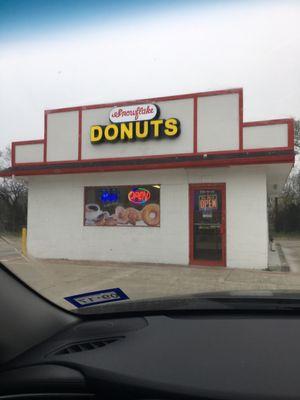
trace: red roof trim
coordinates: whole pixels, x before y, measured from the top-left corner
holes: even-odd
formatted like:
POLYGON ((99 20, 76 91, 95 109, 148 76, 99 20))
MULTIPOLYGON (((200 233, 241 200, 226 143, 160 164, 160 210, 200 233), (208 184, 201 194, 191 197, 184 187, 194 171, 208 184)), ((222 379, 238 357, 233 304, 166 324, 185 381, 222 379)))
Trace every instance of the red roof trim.
MULTIPOLYGON (((217 167, 222 166, 245 165, 265 164, 274 163, 294 163, 294 154, 290 152, 287 154, 283 154, 265 155, 248 158, 232 158, 208 160, 203 159, 201 160, 191 161, 179 160, 175 162, 135 165, 136 164, 127 165, 92 166, 86 167, 61 167, 53 165, 53 168, 45 169, 18 170, 14 171, 15 170, 10 171, 10 175, 22 176, 39 175, 68 174, 76 173, 77 174, 81 173, 102 172, 114 171, 145 170, 184 168, 201 167, 217 167)), ((4 170, 0 176, 8 176, 6 171, 4 170)))
POLYGON ((86 110, 98 108, 102 108, 120 106, 124 106, 129 105, 146 102, 155 102, 155 101, 159 102, 164 101, 185 99, 197 97, 202 97, 219 95, 232 94, 243 94, 243 88, 235 88, 231 89, 201 92, 187 94, 167 96, 162 97, 146 98, 127 101, 120 101, 109 103, 90 105, 71 107, 60 108, 54 109, 50 109, 45 111, 47 114, 52 113, 66 112, 73 111, 86 110))

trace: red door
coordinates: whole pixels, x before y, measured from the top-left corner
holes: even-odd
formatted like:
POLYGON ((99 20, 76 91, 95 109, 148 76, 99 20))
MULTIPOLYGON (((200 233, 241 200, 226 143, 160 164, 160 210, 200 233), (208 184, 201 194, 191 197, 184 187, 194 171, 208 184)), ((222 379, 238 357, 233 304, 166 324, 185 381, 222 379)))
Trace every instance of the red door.
POLYGON ((219 184, 204 184, 190 185, 189 195, 190 211, 190 264, 196 264, 206 266, 226 266, 226 213, 225 184, 221 183, 219 184))

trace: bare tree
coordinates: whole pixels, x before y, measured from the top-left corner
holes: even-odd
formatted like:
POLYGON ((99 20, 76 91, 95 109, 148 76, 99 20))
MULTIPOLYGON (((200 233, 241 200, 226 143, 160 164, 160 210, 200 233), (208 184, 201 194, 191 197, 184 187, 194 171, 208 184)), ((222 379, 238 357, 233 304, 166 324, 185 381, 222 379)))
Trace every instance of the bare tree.
MULTIPOLYGON (((2 178, 0 181, 0 229, 2 230, 17 231, 21 226, 26 224, 27 216, 27 201, 28 191, 27 186, 24 180, 17 180, 14 178, 2 178)), ((7 147, 4 151, 0 151, 0 165, 1 169, 9 168, 11 158, 10 149, 7 147)))
MULTIPOLYGON (((298 165, 296 164, 291 173, 285 185, 284 189, 280 198, 279 197, 278 206, 274 214, 274 209, 271 209, 271 214, 274 218, 275 227, 276 231, 295 232, 300 232, 300 170, 298 165)), ((300 154, 300 120, 295 121, 295 153, 300 154)))

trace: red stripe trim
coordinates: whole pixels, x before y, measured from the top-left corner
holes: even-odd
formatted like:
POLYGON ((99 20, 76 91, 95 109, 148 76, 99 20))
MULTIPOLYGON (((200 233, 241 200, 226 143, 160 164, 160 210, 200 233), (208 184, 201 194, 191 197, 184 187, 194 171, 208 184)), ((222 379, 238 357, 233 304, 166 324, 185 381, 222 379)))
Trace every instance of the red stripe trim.
POLYGON ((288 123, 288 147, 292 149, 294 149, 295 144, 295 140, 294 136, 295 132, 295 123, 294 119, 290 119, 287 123, 288 123))
POLYGON ((66 174, 99 172, 118 171, 143 170, 169 169, 180 168, 207 167, 233 166, 234 165, 253 165, 258 164, 281 163, 294 163, 294 155, 272 155, 270 156, 256 157, 248 159, 249 158, 240 159, 206 160, 194 161, 172 162, 164 164, 138 165, 112 166, 102 166, 73 168, 54 168, 45 170, 43 169, 38 170, 16 171, 11 171, 11 174, 15 174, 16 176, 39 175, 66 174))
POLYGON ((273 125, 280 124, 287 124, 294 121, 294 119, 292 118, 283 118, 281 119, 263 120, 256 121, 244 122, 243 125, 244 127, 255 126, 273 125))
POLYGON ((44 143, 44 140, 42 139, 37 139, 39 140, 34 140, 18 141, 12 142, 12 145, 18 146, 19 145, 26 145, 39 144, 44 143))
POLYGON ((78 160, 81 161, 82 155, 82 110, 79 110, 78 117, 78 160))
POLYGON ((15 142, 12 142, 11 145, 11 164, 13 168, 15 165, 15 146, 16 146, 15 142))
POLYGON ((193 149, 194 153, 197 153, 198 149, 198 143, 197 145, 198 135, 198 98, 196 97, 194 97, 193 102, 193 110, 194 116, 193 114, 194 122, 193 120, 194 124, 193 129, 194 130, 193 135, 193 149))
POLYGON ((239 150, 242 151, 243 149, 243 91, 241 91, 239 97, 239 150))
POLYGON ((47 160, 47 121, 48 115, 47 117, 47 112, 44 112, 44 154, 43 158, 45 163, 47 160))

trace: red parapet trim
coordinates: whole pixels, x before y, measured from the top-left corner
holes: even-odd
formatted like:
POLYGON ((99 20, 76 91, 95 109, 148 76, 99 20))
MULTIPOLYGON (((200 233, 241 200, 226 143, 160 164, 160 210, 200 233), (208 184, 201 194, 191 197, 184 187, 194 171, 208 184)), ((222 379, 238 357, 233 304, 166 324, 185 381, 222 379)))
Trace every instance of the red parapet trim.
POLYGON ((82 155, 82 110, 79 110, 78 117, 78 160, 81 161, 82 155))
POLYGON ((15 142, 12 142, 11 145, 11 164, 13 168, 15 165, 15 142))
POLYGON ((227 89, 214 91, 210 91, 194 93, 193 95, 197 97, 204 97, 220 95, 233 94, 239 94, 243 93, 243 88, 234 88, 232 89, 227 89))
MULTIPOLYGON (((36 140, 18 141, 12 142, 11 147, 11 156, 12 166, 21 165, 29 165, 33 164, 36 165, 36 163, 16 163, 16 146, 20 145, 20 146, 36 144, 43 144, 44 142, 44 140, 43 139, 40 139, 36 140)), ((37 163, 40 164, 40 162, 37 163)))
POLYGON ((193 100, 193 114, 194 112, 193 119, 193 149, 194 153, 197 153, 198 149, 197 141, 198 139, 198 100, 196 99, 199 99, 195 96, 193 100))
POLYGON ((288 147, 292 149, 295 145, 294 132, 295 134, 295 121, 294 119, 290 119, 288 122, 288 147))
POLYGON ((32 140, 22 141, 18 141, 12 142, 12 145, 18 146, 16 145, 25 145, 40 144, 44 143, 44 140, 42 139, 38 139, 36 140, 32 140))
POLYGON ((47 112, 44 112, 44 152, 43 159, 45 163, 47 160, 47 112))
MULTIPOLYGON (((295 120, 292 118, 283 118, 281 119, 266 120, 258 121, 244 122, 243 126, 246 127, 264 126, 273 125, 278 125, 287 124, 288 128, 288 146, 286 147, 271 148, 269 149, 268 147, 268 150, 272 149, 276 150, 287 149, 293 149, 294 147, 294 128, 295 120)), ((260 148, 256 149, 250 149, 252 150, 243 149, 246 151, 254 151, 267 150, 264 148, 260 149, 260 148)))
POLYGON ((243 91, 241 91, 239 97, 239 150, 242 151, 243 151, 243 91))
POLYGON ((240 165, 248 165, 280 163, 294 163, 294 155, 270 155, 272 156, 255 157, 251 158, 239 159, 211 160, 188 161, 178 162, 172 162, 163 164, 139 165, 113 166, 103 166, 71 168, 58 168, 34 170, 20 171, 12 171, 12 174, 17 176, 40 175, 70 174, 101 172, 121 171, 140 170, 149 170, 166 169, 183 168, 206 167, 218 167, 240 165))
POLYGON ((261 126, 270 125, 287 124, 295 120, 292 118, 281 118, 281 119, 263 120, 247 122, 244 122, 243 125, 244 127, 261 126))
POLYGON ((139 103, 168 101, 171 100, 176 100, 192 98, 197 97, 202 97, 219 95, 239 93, 243 92, 243 88, 232 88, 234 89, 229 89, 212 91, 200 92, 188 94, 168 96, 151 98, 146 98, 127 101, 121 101, 110 103, 80 106, 54 109, 46 110, 45 113, 54 113, 74 111, 85 110, 110 107, 121 106, 133 105, 139 103))

